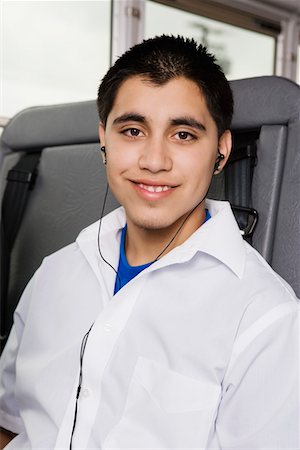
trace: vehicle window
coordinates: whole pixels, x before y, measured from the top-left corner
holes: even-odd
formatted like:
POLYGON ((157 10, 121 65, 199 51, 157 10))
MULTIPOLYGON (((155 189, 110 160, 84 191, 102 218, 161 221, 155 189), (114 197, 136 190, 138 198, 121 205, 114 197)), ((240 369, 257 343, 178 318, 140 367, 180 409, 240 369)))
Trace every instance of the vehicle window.
POLYGON ((147 0, 146 2, 145 25, 145 37, 147 38, 164 33, 167 34, 178 34, 194 38, 199 42, 207 46, 217 57, 226 74, 229 79, 236 79, 264 75, 270 75, 274 73, 275 50, 275 38, 256 32, 251 31, 184 11, 147 0))
POLYGON ((82 1, 11 1, 1 1, 1 48, 1 95, 0 116, 10 117, 23 108, 34 105, 62 103, 92 99, 96 98, 98 83, 109 67, 110 59, 110 0, 82 1))

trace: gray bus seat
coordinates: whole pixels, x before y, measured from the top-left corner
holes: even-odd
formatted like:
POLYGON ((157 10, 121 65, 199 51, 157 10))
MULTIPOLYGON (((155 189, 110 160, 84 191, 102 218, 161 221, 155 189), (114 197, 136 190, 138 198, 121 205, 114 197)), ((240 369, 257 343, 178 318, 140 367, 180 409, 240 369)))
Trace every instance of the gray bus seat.
MULTIPOLYGON (((30 197, 12 253, 8 301, 4 318, 7 328, 11 325, 13 311, 24 287, 45 256, 74 240, 80 230, 99 218, 106 184, 105 174, 99 151, 98 134, 98 120, 95 101, 62 105, 32 108, 22 111, 9 122, 1 137, 0 144, 2 163, 0 175, 0 195, 3 191, 7 172, 24 152, 41 151, 38 176, 34 190, 30 193, 30 197)), ((278 77, 260 77, 231 82, 235 100, 235 111, 232 128, 235 135, 255 139, 257 147, 257 159, 253 174, 251 206, 258 211, 259 219, 253 235, 252 244, 268 261, 279 274, 291 284, 298 296, 300 296, 300 127, 300 88, 292 82, 278 77)), ((212 198, 226 198, 226 180, 216 178, 211 190, 212 198)), ((106 212, 116 207, 118 203, 109 195, 106 212)))
MULTIPOLYGON (((6 182, 6 175, 20 157, 27 152, 41 152, 38 175, 34 189, 30 193, 28 202, 19 232, 12 252, 8 299, 5 316, 0 318, 5 321, 8 329, 11 324, 13 311, 26 284, 45 256, 74 241, 80 230, 98 219, 100 215, 106 181, 98 140, 98 121, 95 101, 67 105, 31 108, 23 111, 11 120, 2 135, 0 150, 4 149, 0 188, 3 195, 6 182)), ((113 210, 118 204, 110 195, 107 200, 107 211, 113 210)))
POLYGON ((259 134, 257 141, 257 159, 253 174, 252 193, 252 205, 258 212, 259 218, 252 242, 253 246, 259 251, 274 269, 278 273, 291 284, 296 293, 300 298, 300 87, 292 81, 282 78, 273 76, 232 81, 235 101, 235 111, 232 128, 234 133, 245 134, 258 130, 259 134))

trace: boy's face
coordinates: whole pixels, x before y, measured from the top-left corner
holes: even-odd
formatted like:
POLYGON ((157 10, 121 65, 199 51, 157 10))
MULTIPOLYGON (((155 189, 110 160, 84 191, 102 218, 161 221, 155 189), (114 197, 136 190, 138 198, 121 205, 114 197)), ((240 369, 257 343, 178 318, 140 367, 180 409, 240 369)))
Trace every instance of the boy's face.
MULTIPOLYGON (((114 195, 125 208, 128 227, 146 230, 173 230, 184 218, 205 196, 210 184, 219 150, 226 157, 220 164, 224 165, 229 155, 231 147, 231 138, 229 130, 218 140, 217 127, 206 105, 205 99, 195 83, 185 78, 176 78, 161 86, 157 86, 139 77, 132 77, 125 81, 119 89, 113 107, 108 116, 106 127, 100 126, 100 141, 106 148, 108 182, 114 195)), ((194 229, 198 228, 203 219, 204 203, 203 201, 189 219, 194 229)))

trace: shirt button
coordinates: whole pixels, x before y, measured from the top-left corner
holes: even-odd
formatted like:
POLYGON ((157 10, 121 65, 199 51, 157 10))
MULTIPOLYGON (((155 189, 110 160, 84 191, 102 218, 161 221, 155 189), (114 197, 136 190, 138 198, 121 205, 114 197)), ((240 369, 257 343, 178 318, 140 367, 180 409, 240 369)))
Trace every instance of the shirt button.
POLYGON ((105 323, 104 328, 104 329, 106 332, 110 332, 112 329, 112 325, 109 323, 105 323))
POLYGON ((90 393, 89 389, 86 388, 82 390, 82 395, 84 398, 88 398, 90 394, 90 393))

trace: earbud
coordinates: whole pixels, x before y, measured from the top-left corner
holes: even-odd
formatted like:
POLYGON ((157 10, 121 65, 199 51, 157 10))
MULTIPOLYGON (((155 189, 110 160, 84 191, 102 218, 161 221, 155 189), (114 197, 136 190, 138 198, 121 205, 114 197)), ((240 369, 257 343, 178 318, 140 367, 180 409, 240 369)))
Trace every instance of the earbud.
POLYGON ((216 162, 214 166, 214 172, 220 170, 219 165, 220 167, 220 162, 226 157, 223 154, 218 151, 219 154, 216 160, 216 162))
POLYGON ((107 163, 106 155, 106 151, 105 146, 101 146, 100 151, 101 149, 101 151, 104 155, 103 162, 105 166, 107 163))

